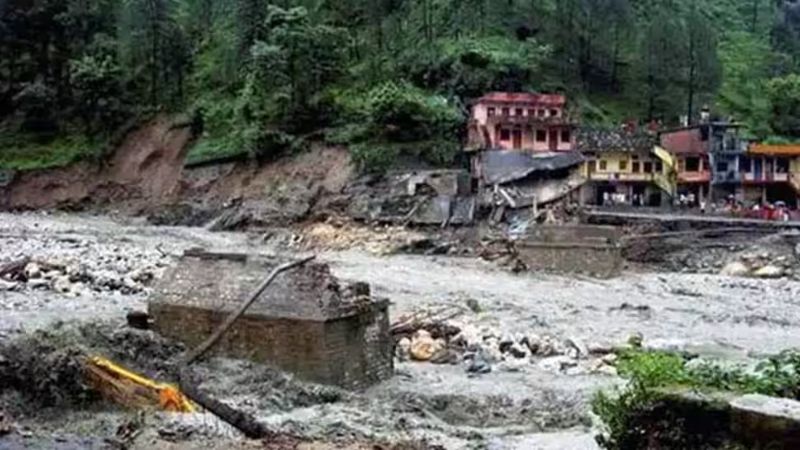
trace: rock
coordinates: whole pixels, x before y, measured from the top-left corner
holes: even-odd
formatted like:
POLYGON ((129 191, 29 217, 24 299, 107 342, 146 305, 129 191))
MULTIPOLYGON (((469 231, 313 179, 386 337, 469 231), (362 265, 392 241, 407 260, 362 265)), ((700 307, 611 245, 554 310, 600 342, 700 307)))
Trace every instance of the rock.
POLYGON ((613 346, 609 344, 603 343, 599 343, 595 342, 588 345, 589 354, 594 355, 604 355, 613 354, 613 346))
POLYGON ((27 286, 32 289, 37 289, 46 288, 50 286, 50 281, 49 281, 45 279, 33 279, 28 281, 27 286))
POLYGON ((451 339, 451 344, 462 347, 468 350, 474 351, 478 350, 483 341, 477 328, 470 325, 465 325, 461 327, 461 332, 451 339))
POLYGON ((530 354, 528 348, 517 342, 511 344, 508 348, 506 353, 507 353, 517 359, 522 359, 529 358, 530 354))
POLYGON ((589 355, 589 350, 587 346, 581 340, 574 337, 571 337, 565 340, 564 344, 567 350, 567 352, 575 354, 574 359, 584 358, 589 355), (569 351, 572 350, 572 352, 569 351))
POLYGON ((546 358, 540 361, 538 364, 539 369, 549 372, 554 373, 561 373, 568 368, 577 366, 577 362, 573 359, 567 356, 554 356, 552 357, 546 358))
POLYGON ((397 344, 395 348, 395 355, 398 360, 402 362, 408 360, 410 356, 411 339, 407 338, 402 338, 397 344))
POLYGON ((601 359, 604 364, 611 365, 615 365, 618 359, 618 356, 614 353, 610 353, 608 354, 603 356, 601 359))
POLYGON ((483 344, 481 345, 480 350, 490 363, 495 363, 503 360, 503 355, 500 349, 500 344, 498 339, 494 338, 490 338, 485 340, 483 344))
POLYGON ((70 281, 68 276, 62 276, 54 280, 53 289, 58 292, 63 294, 68 293, 72 290, 72 284, 70 281))
POLYGON ((474 313, 481 313, 482 309, 479 302, 476 299, 472 298, 468 298, 466 302, 467 307, 474 313))
POLYGON ((60 271, 55 270, 51 270, 53 271, 47 271, 42 273, 41 278, 45 279, 46 280, 53 280, 57 278, 62 275, 60 271))
POLYGON ((523 338, 523 343, 526 344, 532 355, 538 354, 542 344, 540 336, 535 334, 531 334, 523 338))
POLYGON ((430 360, 431 364, 450 365, 456 364, 460 361, 460 357, 458 353, 450 349, 446 348, 442 348, 435 353, 430 360))
POLYGON ((729 263, 720 271, 721 275, 739 277, 748 276, 751 270, 743 263, 738 261, 733 262, 729 263))
POLYGON ((762 267, 754 272, 753 276, 760 278, 765 278, 770 279, 783 277, 785 273, 784 269, 775 265, 769 264, 763 267, 762 267))
POLYGON ((619 374, 618 373, 617 369, 613 366, 607 365, 603 365, 598 371, 598 373, 609 376, 616 376, 619 374))
POLYGON ((25 267, 24 272, 28 280, 38 278, 41 276, 42 272, 41 268, 38 264, 34 262, 29 262, 25 267))
POLYGON ((434 340, 428 332, 424 330, 419 330, 412 338, 409 352, 412 359, 418 361, 429 361, 437 351, 441 350, 444 346, 444 342, 440 340, 434 340))
POLYGON ((589 371, 585 368, 580 366, 576 366, 574 367, 568 367, 564 372, 566 375, 571 376, 576 376, 585 375, 589 373, 589 371))
POLYGON ((492 364, 486 356, 481 350, 473 355, 472 359, 465 369, 468 373, 473 374, 484 374, 492 372, 492 364))
POLYGON ((635 348, 640 348, 642 345, 644 337, 641 332, 633 332, 629 337, 627 341, 627 343, 631 346, 635 348))
POLYGON ((125 292, 134 294, 144 291, 144 286, 129 277, 125 277, 122 281, 122 287, 125 292))
POLYGON ((0 279, 0 291, 11 291, 15 290, 19 287, 19 283, 14 282, 10 282, 0 279))
POLYGON ((502 362, 498 364, 498 369, 502 371, 509 372, 519 372, 523 370, 528 364, 527 360, 521 359, 512 358, 502 362))

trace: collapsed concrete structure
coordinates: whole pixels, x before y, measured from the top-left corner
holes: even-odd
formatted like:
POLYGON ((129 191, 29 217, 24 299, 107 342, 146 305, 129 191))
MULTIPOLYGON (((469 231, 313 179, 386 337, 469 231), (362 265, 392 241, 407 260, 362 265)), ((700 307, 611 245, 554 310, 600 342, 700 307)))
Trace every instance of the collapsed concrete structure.
MULTIPOLYGON (((388 301, 373 299, 367 283, 343 283, 333 276, 325 263, 311 263, 280 275, 214 348, 216 354, 252 360, 272 365, 292 373, 304 380, 354 389, 363 388, 391 377, 393 370, 392 345, 389 328, 388 301)), ((183 342, 189 346, 196 346, 207 338, 247 297, 271 270, 281 263, 274 258, 254 255, 194 252, 184 256, 180 263, 165 273, 149 303, 149 311, 154 320, 154 328, 163 335, 183 342)))
POLYGON ((379 180, 365 179, 361 182, 349 187, 346 192, 353 197, 347 209, 350 216, 359 220, 405 224, 428 225, 465 225, 473 222, 476 212, 476 199, 472 194, 469 174, 463 170, 448 170, 420 170, 391 173, 379 180))

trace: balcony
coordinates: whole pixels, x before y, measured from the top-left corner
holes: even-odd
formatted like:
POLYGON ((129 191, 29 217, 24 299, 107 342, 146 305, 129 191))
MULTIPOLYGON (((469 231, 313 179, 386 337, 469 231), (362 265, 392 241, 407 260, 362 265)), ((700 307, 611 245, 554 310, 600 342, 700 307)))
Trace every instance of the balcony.
POLYGON ((572 126, 577 124, 576 120, 568 116, 552 116, 548 117, 544 116, 535 116, 499 115, 496 115, 487 117, 487 126, 493 126, 498 124, 503 125, 541 125, 564 126, 572 126))
POLYGON ((732 139, 734 140, 720 141, 715 141, 711 147, 711 151, 714 153, 723 154, 729 154, 733 155, 746 153, 748 148, 747 143, 738 139, 732 139))
POLYGON ((650 173, 599 173, 595 172, 589 174, 589 179, 593 181, 618 182, 652 182, 654 179, 654 175, 650 173))
POLYGON ((739 183, 742 181, 742 174, 733 170, 729 170, 724 172, 715 172, 712 179, 714 184, 739 183))
POLYGON ((708 183, 711 179, 711 175, 710 171, 705 171, 683 172, 678 173, 678 183, 708 183))
POLYGON ((788 173, 773 173, 761 174, 763 173, 755 174, 751 172, 747 173, 742 173, 742 181, 752 183, 782 183, 789 182, 790 178, 788 173))

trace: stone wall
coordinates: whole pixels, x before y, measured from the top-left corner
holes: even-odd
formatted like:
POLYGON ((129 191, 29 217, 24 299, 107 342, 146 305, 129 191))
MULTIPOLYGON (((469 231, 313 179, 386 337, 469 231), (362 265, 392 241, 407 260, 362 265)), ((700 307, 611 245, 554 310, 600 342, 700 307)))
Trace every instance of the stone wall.
POLYGON ((599 277, 607 278, 619 275, 623 261, 621 248, 619 244, 620 231, 613 227, 604 227, 580 225, 561 225, 559 226, 538 226, 530 230, 527 236, 516 243, 519 256, 529 269, 571 273, 581 273, 599 277))
MULTIPOLYGON (((280 275, 214 348, 214 354, 266 363, 290 372, 307 381, 358 389, 391 377, 393 370, 392 348, 388 315, 388 301, 372 299, 368 284, 362 283, 343 283, 331 275, 327 264, 310 263, 280 275)), ((178 265, 167 272, 159 283, 149 303, 149 311, 154 320, 154 327, 160 334, 183 342, 192 348, 205 340, 248 295, 279 261, 262 256, 204 254, 199 256, 184 257, 178 265)))

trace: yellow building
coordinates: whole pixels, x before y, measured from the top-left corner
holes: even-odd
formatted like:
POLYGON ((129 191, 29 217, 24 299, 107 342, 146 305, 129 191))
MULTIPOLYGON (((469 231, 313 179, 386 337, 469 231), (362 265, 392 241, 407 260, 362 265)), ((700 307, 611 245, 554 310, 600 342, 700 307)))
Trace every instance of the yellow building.
POLYGON ((628 133, 616 130, 582 130, 579 136, 579 148, 586 159, 581 173, 588 181, 581 196, 582 203, 602 206, 620 205, 635 206, 659 206, 669 203, 674 192, 674 184, 671 180, 674 167, 669 155, 665 152, 658 154, 654 139, 651 135, 628 133))

